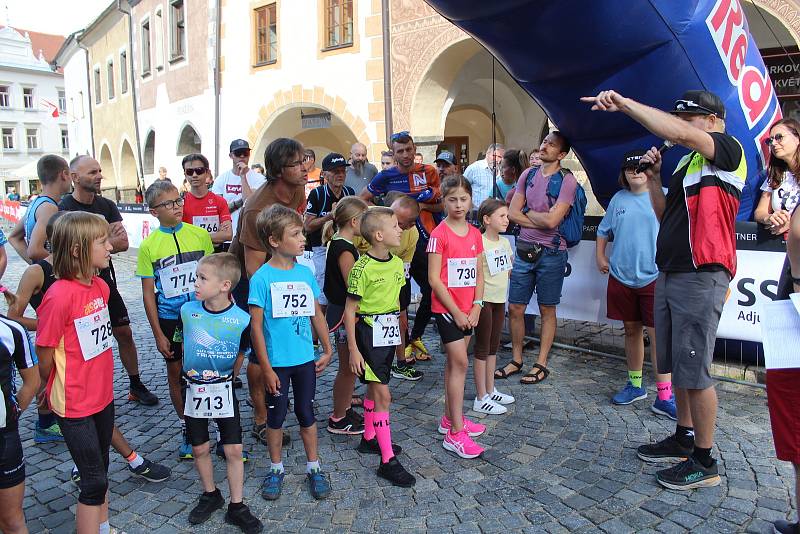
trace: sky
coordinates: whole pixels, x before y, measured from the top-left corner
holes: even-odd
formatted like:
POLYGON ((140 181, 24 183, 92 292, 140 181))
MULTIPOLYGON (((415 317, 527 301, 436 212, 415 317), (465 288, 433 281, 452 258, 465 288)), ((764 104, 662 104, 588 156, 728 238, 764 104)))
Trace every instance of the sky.
POLYGON ((0 23, 4 25, 9 24, 15 27, 40 32, 66 36, 89 25, 107 6, 111 4, 111 0, 0 0, 0 23))

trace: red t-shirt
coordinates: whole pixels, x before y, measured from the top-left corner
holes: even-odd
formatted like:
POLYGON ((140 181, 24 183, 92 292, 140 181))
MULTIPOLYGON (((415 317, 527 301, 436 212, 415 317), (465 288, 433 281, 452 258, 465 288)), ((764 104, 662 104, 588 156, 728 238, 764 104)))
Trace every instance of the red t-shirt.
POLYGON ((183 222, 202 227, 211 233, 219 230, 221 224, 227 221, 231 221, 231 215, 227 203, 224 198, 210 191, 203 197, 199 198, 194 196, 191 192, 187 192, 184 197, 183 222))
MULTIPOLYGON (((450 294, 458 308, 465 313, 469 313, 473 306, 478 265, 477 258, 483 251, 483 242, 481 233, 474 227, 468 224, 468 232, 466 236, 459 236, 443 221, 432 231, 426 252, 442 255, 440 279, 447 287, 450 294)), ((450 313, 438 299, 434 291, 432 298, 432 312, 437 313, 450 313)))
POLYGON ((35 345, 55 349, 53 367, 46 386, 47 395, 52 411, 64 418, 80 418, 98 413, 113 401, 113 379, 114 365, 111 344, 113 340, 107 304, 109 296, 109 286, 96 275, 89 286, 74 280, 57 280, 47 291, 37 311, 39 320, 35 345))

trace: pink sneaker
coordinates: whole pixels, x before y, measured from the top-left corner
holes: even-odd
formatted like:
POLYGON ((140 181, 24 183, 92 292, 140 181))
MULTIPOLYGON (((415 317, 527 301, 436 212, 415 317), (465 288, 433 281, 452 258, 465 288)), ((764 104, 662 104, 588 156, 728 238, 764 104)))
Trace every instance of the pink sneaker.
MULTIPOLYGON (((471 421, 465 417, 462 419, 464 431, 465 429, 471 438, 479 436, 485 432, 487 426, 471 421)), ((439 423, 438 432, 441 434, 446 435, 451 429, 451 421, 446 416, 442 416, 439 423)))
POLYGON ((463 458, 470 459, 480 456, 485 450, 473 441, 468 434, 466 430, 463 430, 455 434, 448 432, 445 437, 442 444, 444 449, 450 451, 463 458))

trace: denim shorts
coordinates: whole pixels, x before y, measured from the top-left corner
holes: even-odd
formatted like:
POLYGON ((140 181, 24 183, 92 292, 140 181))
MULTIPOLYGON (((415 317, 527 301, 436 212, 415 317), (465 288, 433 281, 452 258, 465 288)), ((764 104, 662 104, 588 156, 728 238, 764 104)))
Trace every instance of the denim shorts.
POLYGON ((537 297, 538 305, 553 306, 560 304, 561 294, 568 256, 567 251, 554 249, 545 247, 539 259, 534 263, 529 263, 520 259, 518 254, 515 259, 510 277, 509 304, 528 304, 535 290, 537 297))

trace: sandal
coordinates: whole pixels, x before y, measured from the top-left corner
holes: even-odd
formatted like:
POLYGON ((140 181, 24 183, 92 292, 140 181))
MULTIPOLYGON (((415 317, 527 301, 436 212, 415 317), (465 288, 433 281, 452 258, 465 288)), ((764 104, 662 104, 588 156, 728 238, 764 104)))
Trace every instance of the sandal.
POLYGON ((540 364, 536 363, 533 367, 531 371, 523 376, 520 380, 520 384, 530 385, 539 383, 545 380, 549 376, 550 372, 546 367, 540 364), (532 380, 524 380, 527 378, 532 380))
POLYGON ((363 400, 361 396, 357 395, 352 395, 351 402, 351 407, 363 407, 363 400))
POLYGON ((266 432, 267 434, 267 427, 266 423, 259 425, 254 423, 251 433, 258 441, 267 446, 266 432))
POLYGON ((522 368, 523 364, 512 360, 509 363, 502 367, 497 369, 494 374, 495 378, 500 379, 505 379, 515 374, 520 373, 522 368), (511 365, 516 368, 515 370, 507 371, 506 370, 507 365, 511 365))

